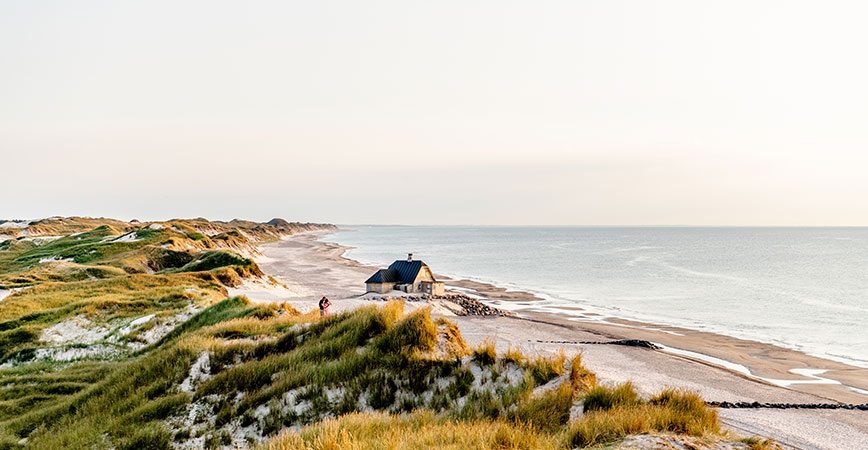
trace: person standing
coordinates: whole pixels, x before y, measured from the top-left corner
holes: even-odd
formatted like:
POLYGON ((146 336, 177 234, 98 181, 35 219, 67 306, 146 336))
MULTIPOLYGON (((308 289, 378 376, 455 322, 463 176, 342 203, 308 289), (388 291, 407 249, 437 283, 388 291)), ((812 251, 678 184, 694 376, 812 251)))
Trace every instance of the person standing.
POLYGON ((327 297, 322 297, 322 298, 319 302, 320 313, 321 317, 328 316, 328 308, 330 305, 330 303, 327 297))

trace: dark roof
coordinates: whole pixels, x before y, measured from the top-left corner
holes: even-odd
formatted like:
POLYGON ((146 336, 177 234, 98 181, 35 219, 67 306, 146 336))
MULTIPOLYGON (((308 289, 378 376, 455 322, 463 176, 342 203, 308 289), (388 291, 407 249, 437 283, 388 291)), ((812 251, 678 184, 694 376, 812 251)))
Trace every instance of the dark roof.
POLYGON ((414 261, 398 260, 390 265, 388 269, 397 272, 400 283, 410 283, 414 282, 421 268, 424 264, 423 262, 418 260, 414 261))
POLYGON ((400 280, 397 271, 389 269, 383 269, 379 270, 368 279, 365 283, 376 283, 397 282, 400 280))
POLYGON ((412 261, 402 260, 397 260, 391 264, 388 268, 379 270, 368 279, 365 283, 385 283, 389 282, 398 283, 413 283, 422 267, 425 266, 424 262, 417 260, 412 261))

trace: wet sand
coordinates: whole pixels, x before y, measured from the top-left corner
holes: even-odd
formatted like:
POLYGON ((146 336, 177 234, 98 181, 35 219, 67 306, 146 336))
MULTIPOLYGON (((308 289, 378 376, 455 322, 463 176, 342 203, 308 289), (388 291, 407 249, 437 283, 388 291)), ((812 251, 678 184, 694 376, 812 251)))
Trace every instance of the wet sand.
MULTIPOLYGON (((527 353, 551 353, 563 349, 569 354, 582 353, 584 363, 605 383, 633 382, 641 392, 647 395, 666 387, 678 387, 697 391, 708 401, 791 403, 868 403, 868 395, 857 390, 868 391, 868 369, 854 367, 771 345, 704 332, 590 314, 577 307, 551 307, 534 295, 467 280, 446 280, 448 288, 480 297, 488 304, 516 312, 519 318, 499 317, 453 316, 442 307, 433 311, 447 316, 458 324, 466 340, 473 345, 490 336, 496 339, 499 351, 510 345, 521 347, 527 353), (676 350, 664 351, 614 345, 582 344, 578 342, 619 340, 617 339, 644 339, 676 350), (789 371, 807 368, 828 371, 811 377, 789 371)), ((321 296, 329 296, 336 312, 371 302, 364 296, 364 282, 377 268, 363 265, 343 257, 346 248, 334 243, 320 241, 328 233, 304 233, 261 247, 264 257, 257 260, 262 270, 288 286, 288 300, 302 310, 312 310, 321 296)), ((742 433, 754 433, 774 438, 790 447, 809 449, 845 449, 868 448, 868 411, 814 410, 721 409, 720 416, 725 424, 742 433)), ((275 301, 264 294, 249 291, 248 296, 255 300, 275 301)), ((407 303, 412 309, 420 304, 407 303)))

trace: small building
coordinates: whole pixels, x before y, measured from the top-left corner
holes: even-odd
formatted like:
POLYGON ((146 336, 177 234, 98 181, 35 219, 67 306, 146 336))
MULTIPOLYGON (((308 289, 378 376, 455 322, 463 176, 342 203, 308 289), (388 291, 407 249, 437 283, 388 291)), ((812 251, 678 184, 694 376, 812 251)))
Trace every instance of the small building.
POLYGON ((411 252, 406 260, 398 260, 394 262, 386 269, 377 270, 366 282, 366 292, 385 293, 395 290, 411 293, 424 293, 432 295, 441 295, 445 293, 445 286, 443 282, 436 280, 429 266, 419 260, 414 260, 411 252))

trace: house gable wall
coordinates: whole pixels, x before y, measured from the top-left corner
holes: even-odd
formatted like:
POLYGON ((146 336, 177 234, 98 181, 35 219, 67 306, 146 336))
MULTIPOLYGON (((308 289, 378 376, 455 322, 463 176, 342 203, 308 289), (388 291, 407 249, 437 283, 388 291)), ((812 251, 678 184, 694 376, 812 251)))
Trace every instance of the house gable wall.
POLYGON ((423 265, 420 269, 413 284, 417 284, 423 281, 434 281, 433 273, 428 266, 423 265))

